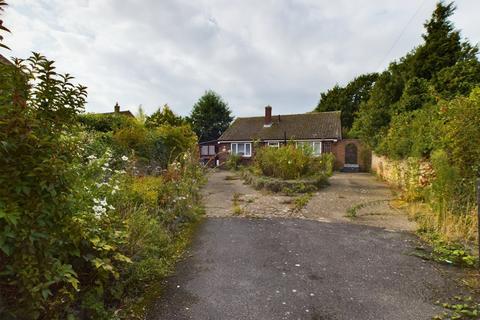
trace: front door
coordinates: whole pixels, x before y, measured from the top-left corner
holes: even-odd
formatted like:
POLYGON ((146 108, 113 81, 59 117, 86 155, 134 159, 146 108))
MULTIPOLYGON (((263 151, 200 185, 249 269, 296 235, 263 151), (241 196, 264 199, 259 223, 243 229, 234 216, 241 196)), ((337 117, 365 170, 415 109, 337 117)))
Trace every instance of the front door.
POLYGON ((356 144, 350 143, 346 145, 345 150, 345 164, 358 164, 358 152, 356 144))

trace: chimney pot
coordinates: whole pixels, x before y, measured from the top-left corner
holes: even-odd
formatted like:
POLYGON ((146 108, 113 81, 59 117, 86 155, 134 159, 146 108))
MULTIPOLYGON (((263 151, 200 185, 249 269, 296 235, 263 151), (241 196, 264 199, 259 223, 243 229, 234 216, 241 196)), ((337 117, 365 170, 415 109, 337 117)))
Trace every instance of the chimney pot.
POLYGON ((265 114, 264 123, 264 127, 270 127, 272 124, 272 107, 268 105, 268 106, 265 107, 265 114))
POLYGON ((114 107, 114 111, 115 113, 119 113, 120 111, 120 107, 118 103, 118 101, 114 107))

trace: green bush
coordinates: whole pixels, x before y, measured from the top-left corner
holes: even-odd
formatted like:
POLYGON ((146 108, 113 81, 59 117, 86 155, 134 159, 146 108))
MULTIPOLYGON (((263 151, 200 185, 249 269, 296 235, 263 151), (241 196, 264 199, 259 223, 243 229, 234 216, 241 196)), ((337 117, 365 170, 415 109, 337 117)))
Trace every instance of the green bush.
POLYGON ((78 119, 86 98, 85 87, 71 85, 69 76, 56 74, 52 63, 36 53, 32 58, 12 66, 0 64, 0 182, 2 186, 0 190, 0 319, 110 319, 121 301, 141 295, 149 281, 165 275, 181 252, 180 243, 184 243, 182 232, 195 221, 201 212, 199 205, 199 190, 203 175, 194 152, 189 151, 195 146, 195 137, 188 127, 164 128, 149 131, 139 124, 118 126, 113 133, 91 130, 84 131, 78 119), (159 142, 167 154, 160 177, 138 177, 136 168, 141 154, 148 161, 156 161, 154 150, 159 142))
POLYGON ((234 154, 229 154, 227 159, 226 161, 226 165, 228 169, 233 170, 237 170, 240 168, 242 156, 234 154))
POLYGON ((116 131, 123 128, 133 127, 139 124, 135 118, 125 116, 121 114, 93 114, 79 114, 79 122, 83 125, 85 129, 93 131, 105 132, 109 132, 116 131))
POLYGON ((280 192, 289 195, 297 193, 307 193, 316 191, 324 186, 328 185, 328 176, 324 175, 318 175, 302 179, 289 180, 285 180, 278 178, 269 177, 255 174, 252 170, 242 170, 242 176, 246 183, 252 185, 256 190, 263 189, 277 193, 280 192))
POLYGON ((334 157, 331 153, 314 156, 311 149, 307 147, 297 147, 292 142, 287 145, 277 148, 271 148, 265 147, 259 148, 255 156, 254 164, 261 173, 263 175, 270 177, 278 178, 286 180, 292 179, 296 179, 318 175, 324 175, 329 176, 333 173, 334 157))

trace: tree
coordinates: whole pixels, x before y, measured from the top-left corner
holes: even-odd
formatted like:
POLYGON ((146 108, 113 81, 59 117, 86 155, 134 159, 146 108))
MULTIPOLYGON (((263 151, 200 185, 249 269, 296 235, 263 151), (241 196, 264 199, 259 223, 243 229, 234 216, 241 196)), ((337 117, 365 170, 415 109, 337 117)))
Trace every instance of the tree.
MULTIPOLYGON (((432 104, 437 102, 439 98, 452 98, 459 94, 467 94, 478 84, 480 67, 477 57, 478 48, 461 39, 459 31, 454 30, 454 26, 449 18, 455 10, 453 3, 447 4, 439 2, 430 19, 425 24, 426 31, 423 37, 424 43, 396 62, 391 63, 386 71, 380 75, 370 92, 370 97, 366 103, 362 103, 354 120, 352 132, 363 140, 375 150, 387 136, 391 119, 404 112, 410 112, 425 108, 432 104)), ((407 118, 400 117, 396 121, 396 126, 407 118)), ((385 150, 385 143, 381 149, 385 150)))
POLYGON ((163 125, 178 126, 182 125, 185 121, 179 116, 174 113, 166 103, 162 108, 158 108, 152 115, 147 117, 145 123, 146 127, 150 128, 159 127, 163 125))
POLYGON ((231 115, 231 111, 228 106, 218 94, 213 91, 209 90, 200 98, 194 106, 189 118, 192 128, 197 135, 200 142, 218 139, 223 132, 227 129, 233 119, 231 115))
POLYGON ((360 138, 368 145, 373 148, 376 147, 388 128, 391 117, 391 106, 398 101, 402 94, 404 83, 396 64, 391 64, 390 70, 386 71, 379 75, 371 91, 369 100, 360 104, 359 110, 356 114, 353 125, 351 130, 351 134, 360 138))
POLYGON ((413 69, 417 77, 430 79, 438 72, 444 68, 455 65, 459 61, 476 59, 478 48, 469 44, 468 42, 462 42, 459 31, 455 30, 453 24, 449 19, 456 9, 453 2, 446 4, 439 1, 432 15, 431 19, 424 24, 426 32, 423 36, 425 43, 416 49, 413 69))
POLYGON ((374 83, 378 76, 379 75, 374 73, 358 76, 345 87, 341 87, 336 85, 331 89, 324 93, 321 93, 321 98, 315 110, 319 112, 328 111, 342 111, 341 117, 342 119, 342 126, 345 128, 350 129, 353 123, 355 114, 359 109, 361 103, 368 100, 370 96, 370 92, 374 83))
POLYGON ((461 61, 450 67, 445 68, 436 74, 432 80, 433 85, 442 98, 449 99, 459 95, 468 95, 472 90, 474 88, 480 85, 480 65, 479 61, 475 59, 472 59, 467 61, 461 61))

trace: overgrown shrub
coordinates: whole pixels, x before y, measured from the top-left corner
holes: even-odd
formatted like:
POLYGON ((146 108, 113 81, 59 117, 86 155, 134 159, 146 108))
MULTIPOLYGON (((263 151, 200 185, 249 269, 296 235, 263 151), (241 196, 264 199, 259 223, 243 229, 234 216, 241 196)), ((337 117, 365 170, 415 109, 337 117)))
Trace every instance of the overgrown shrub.
POLYGON ((305 147, 297 147, 294 143, 290 143, 279 148, 274 148, 262 147, 258 149, 255 156, 254 165, 258 168, 262 175, 287 180, 292 179, 296 179, 318 175, 324 175, 329 176, 333 173, 334 155, 329 153, 318 156, 314 156, 311 148, 305 147))
POLYGON ((226 161, 226 165, 228 169, 233 170, 238 170, 240 167, 241 163, 241 159, 242 159, 240 155, 233 154, 229 154, 226 161))
POLYGON ((141 294, 148 281, 164 276, 180 253, 179 240, 184 229, 196 220, 201 211, 199 205, 199 188, 202 181, 202 173, 195 153, 189 151, 196 142, 191 130, 185 127, 157 129, 152 133, 137 123, 119 127, 111 132, 89 130, 84 132, 77 118, 85 102, 86 88, 70 84, 71 77, 55 74, 53 62, 35 53, 32 58, 12 66, 0 64, 0 169, 0 314, 1 319, 110 319, 121 301, 141 294), (156 154, 149 149, 158 141, 171 157, 167 157, 158 177, 138 177, 138 153, 153 161, 156 154))
POLYGON ((109 132, 116 131, 120 129, 130 127, 134 127, 138 125, 138 121, 134 118, 125 116, 121 114, 96 114, 88 113, 79 115, 79 120, 82 125, 88 130, 96 131, 101 132, 109 132))

